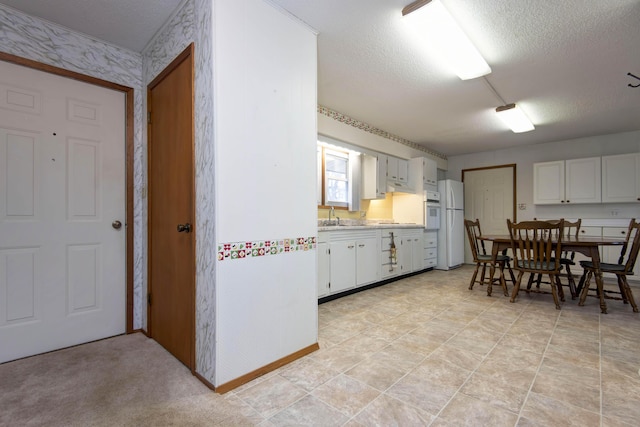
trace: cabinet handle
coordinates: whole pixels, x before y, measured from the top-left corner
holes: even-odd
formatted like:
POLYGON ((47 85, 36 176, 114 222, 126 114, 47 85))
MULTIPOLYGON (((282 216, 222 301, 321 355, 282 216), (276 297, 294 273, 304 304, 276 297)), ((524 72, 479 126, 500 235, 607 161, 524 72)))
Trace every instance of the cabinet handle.
POLYGON ((626 231, 621 231, 621 234, 624 235, 626 234, 626 231))
POLYGON ((564 199, 563 201, 562 199, 561 203, 565 203, 564 199))
POLYGON ((570 203, 569 199, 568 201, 567 199, 567 203, 570 203))
POLYGON ((363 247, 365 247, 365 244, 359 244, 358 246, 362 248, 363 247))
POLYGON ((352 245, 347 246, 348 249, 352 249, 356 246, 352 245))

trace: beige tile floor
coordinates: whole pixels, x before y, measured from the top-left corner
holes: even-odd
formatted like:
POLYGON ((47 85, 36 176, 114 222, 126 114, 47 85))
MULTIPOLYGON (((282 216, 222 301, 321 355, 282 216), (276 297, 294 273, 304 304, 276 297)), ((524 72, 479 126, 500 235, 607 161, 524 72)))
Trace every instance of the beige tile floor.
POLYGON ((241 406, 251 422, 265 426, 299 425, 350 426, 636 426, 640 423, 640 316, 620 301, 608 300, 609 314, 600 314, 597 298, 588 298, 583 308, 568 297, 561 310, 556 310, 550 295, 522 293, 513 305, 498 291, 488 298, 484 288, 466 289, 473 269, 467 266, 449 272, 431 271, 319 305, 319 338, 320 350, 225 394, 225 398, 241 406))

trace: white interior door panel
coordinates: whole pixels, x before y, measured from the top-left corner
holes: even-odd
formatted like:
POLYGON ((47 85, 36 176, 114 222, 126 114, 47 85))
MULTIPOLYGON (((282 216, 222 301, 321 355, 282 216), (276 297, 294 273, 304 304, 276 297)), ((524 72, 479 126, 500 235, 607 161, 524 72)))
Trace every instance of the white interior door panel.
POLYGON ((126 325, 125 229, 113 229, 111 223, 125 220, 125 102, 123 93, 13 64, 0 61, 0 363, 19 358, 124 333, 126 325))

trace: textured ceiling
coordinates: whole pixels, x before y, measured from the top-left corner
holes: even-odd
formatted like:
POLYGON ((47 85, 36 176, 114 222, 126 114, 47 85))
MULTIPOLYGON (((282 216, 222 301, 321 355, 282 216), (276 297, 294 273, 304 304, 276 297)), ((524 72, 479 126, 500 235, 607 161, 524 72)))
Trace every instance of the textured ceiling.
POLYGON ((0 0, 1 3, 16 9, 111 43, 140 53, 157 31, 168 19, 183 0, 0 0))
POLYGON ((319 32, 319 103, 325 106, 442 153, 451 155, 640 129, 640 90, 628 87, 634 81, 626 72, 640 76, 640 3, 636 0, 615 0, 599 1, 577 0, 550 1, 544 0, 515 1, 511 0, 441 0, 475 43, 493 70, 486 78, 506 103, 517 102, 536 125, 536 131, 520 134, 511 133, 495 116, 494 109, 502 103, 482 78, 463 82, 437 62, 432 52, 409 37, 402 21, 401 10, 410 0, 323 0, 273 0, 319 32))
MULTIPOLYGON (((446 155, 461 154, 640 129, 640 89, 627 86, 640 82, 628 76, 628 71, 640 77, 640 0, 527 0, 441 0, 474 42, 492 68, 492 73, 484 78, 462 81, 439 63, 426 45, 411 38, 402 22, 401 11, 412 0, 270 0, 318 31, 318 100, 321 105, 446 155), (535 124, 537 130, 515 135, 496 118, 493 110, 504 102, 517 102, 535 124)), ((8 5, 121 46, 140 51, 181 0, 0 0, 8 5)))

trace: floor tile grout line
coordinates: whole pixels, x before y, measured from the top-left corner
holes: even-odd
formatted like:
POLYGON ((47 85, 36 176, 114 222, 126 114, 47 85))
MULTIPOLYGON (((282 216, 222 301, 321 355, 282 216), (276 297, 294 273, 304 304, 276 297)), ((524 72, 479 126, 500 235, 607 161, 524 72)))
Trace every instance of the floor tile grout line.
POLYGON ((519 423, 523 412, 529 398, 532 389, 543 363, 548 349, 551 342, 556 331, 559 320, 562 314, 562 310, 561 309, 556 318, 554 325, 553 330, 548 340, 544 350, 542 354, 535 374, 532 380, 526 395, 519 412, 518 417, 516 421, 516 425, 519 423))
MULTIPOLYGON (((436 415, 430 425, 439 417, 442 412, 460 392, 460 391, 474 374, 475 374, 480 365, 485 361, 492 352, 504 338, 508 331, 518 319, 520 319, 525 311, 526 310, 522 310, 518 316, 511 323, 507 329, 503 333, 491 349, 487 352, 478 365, 468 376, 464 382, 459 387, 456 391, 447 402, 440 410, 436 415)), ((474 320, 478 318, 482 314, 486 312, 490 307, 497 303, 494 303, 478 315, 474 320)))
MULTIPOLYGON (((384 390, 380 390, 367 384, 369 386, 380 392, 378 396, 366 405, 351 418, 346 422, 355 421, 356 417, 377 400, 384 396, 398 400, 392 396, 387 395, 386 392, 396 384, 408 375, 418 366, 426 360, 435 350, 434 350, 425 356, 412 368, 384 390)), ((399 336, 389 343, 389 345, 401 338, 409 334, 420 327, 416 327, 399 336)), ((449 306, 446 307, 448 308, 444 308, 436 314, 433 315, 430 320, 437 318, 437 316, 448 311, 449 306)), ((403 402, 405 404, 414 407, 414 406, 407 403, 403 402)), ((447 342, 448 340, 440 344, 441 345, 447 342)), ((454 336, 458 334, 458 331, 454 336)), ((449 338, 450 340, 453 336, 449 338)))
POLYGON ((600 427, 603 427, 603 395, 602 372, 602 331, 601 327, 602 317, 602 313, 598 313, 598 333, 599 355, 599 394, 600 392, 599 398, 599 402, 600 406, 599 410, 600 420, 600 427))

